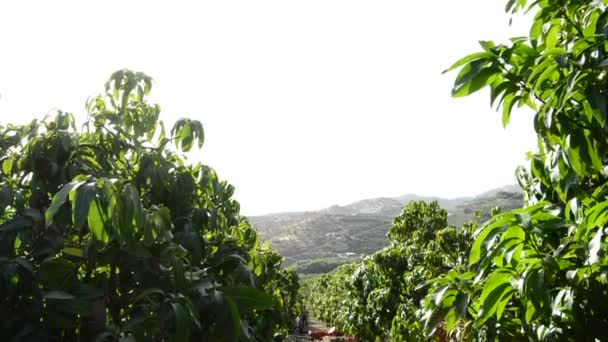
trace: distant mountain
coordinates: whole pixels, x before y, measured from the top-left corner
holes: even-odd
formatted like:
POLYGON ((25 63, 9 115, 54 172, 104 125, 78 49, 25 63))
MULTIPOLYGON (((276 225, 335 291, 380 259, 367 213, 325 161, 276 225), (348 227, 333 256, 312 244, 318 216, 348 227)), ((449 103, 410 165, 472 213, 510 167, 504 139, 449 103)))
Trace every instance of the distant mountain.
POLYGON ((482 193, 475 197, 458 203, 454 203, 454 207, 448 208, 448 223, 457 226, 470 220, 475 214, 477 210, 481 213, 480 222, 484 222, 490 218, 490 211, 497 206, 502 211, 506 211, 521 207, 523 206, 522 192, 519 187, 513 186, 507 186, 482 193))
POLYGON ((345 206, 334 206, 317 211, 272 214, 260 216, 250 216, 249 220, 256 228, 263 239, 269 240, 272 247, 277 249, 286 259, 285 266, 294 262, 330 258, 356 258, 362 254, 372 253, 386 246, 386 233, 393 218, 399 215, 404 204, 414 200, 436 201, 448 211, 448 224, 458 226, 474 217, 476 209, 480 211, 483 219, 488 219, 490 210, 497 206, 504 210, 508 210, 523 206, 521 190, 513 185, 489 191, 474 197, 466 197, 451 199, 421 196, 410 194, 392 198, 378 198, 361 200, 345 206))
POLYGON ((441 207, 447 210, 451 209, 457 205, 469 200, 473 199, 473 197, 461 197, 449 199, 430 196, 421 196, 413 194, 408 194, 400 196, 393 198, 399 201, 399 202, 404 204, 413 201, 418 201, 422 200, 428 202, 437 201, 441 207))
POLYGON ((401 210, 403 202, 398 199, 390 198, 375 198, 371 199, 361 200, 345 206, 340 206, 336 205, 322 210, 319 212, 335 215, 355 215, 359 214, 382 215, 393 215, 398 214, 401 210))

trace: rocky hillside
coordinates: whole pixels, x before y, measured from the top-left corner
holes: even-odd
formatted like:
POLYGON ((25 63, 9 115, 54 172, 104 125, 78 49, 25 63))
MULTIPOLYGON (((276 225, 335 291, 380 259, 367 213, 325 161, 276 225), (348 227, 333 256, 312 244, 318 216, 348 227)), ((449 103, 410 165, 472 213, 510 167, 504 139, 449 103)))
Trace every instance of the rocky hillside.
POLYGON ((497 206, 505 210, 522 206, 521 193, 517 187, 509 186, 490 191, 475 197, 448 199, 411 195, 406 195, 393 198, 379 198, 362 200, 345 206, 333 206, 319 211, 273 214, 249 217, 250 222, 256 227, 263 239, 269 240, 272 247, 280 251, 286 258, 285 264, 288 265, 296 261, 311 260, 323 258, 356 258, 362 254, 369 254, 386 246, 386 233, 393 218, 399 214, 403 205, 413 200, 437 201, 449 212, 448 223, 457 226, 473 217, 476 210, 480 210, 483 218, 488 218, 490 209, 497 206))

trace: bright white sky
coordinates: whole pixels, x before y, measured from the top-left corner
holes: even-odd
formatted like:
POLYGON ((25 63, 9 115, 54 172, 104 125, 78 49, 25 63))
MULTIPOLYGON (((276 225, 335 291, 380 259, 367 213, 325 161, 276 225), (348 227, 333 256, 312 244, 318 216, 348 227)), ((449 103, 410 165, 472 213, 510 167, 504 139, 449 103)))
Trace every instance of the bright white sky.
POLYGON ((535 143, 530 114, 517 113, 506 130, 501 127, 500 115, 489 108, 489 95, 483 92, 465 99, 451 99, 450 90, 455 74, 441 75, 441 71, 465 54, 478 51, 477 40, 500 40, 527 33, 527 20, 517 17, 510 28, 503 1, 474 0, 402 1, 315 0, 229 1, 4 1, 0 6, 1 57, 0 62, 0 122, 26 122, 55 108, 73 112, 83 120, 85 99, 103 90, 103 84, 114 70, 127 67, 154 77, 153 98, 163 107, 161 118, 169 125, 183 115, 203 121, 207 145, 193 157, 215 168, 222 178, 234 183, 243 214, 311 210, 366 198, 411 193, 449 197, 473 195, 498 186, 515 183, 514 167, 525 162, 525 152, 534 149, 535 143))

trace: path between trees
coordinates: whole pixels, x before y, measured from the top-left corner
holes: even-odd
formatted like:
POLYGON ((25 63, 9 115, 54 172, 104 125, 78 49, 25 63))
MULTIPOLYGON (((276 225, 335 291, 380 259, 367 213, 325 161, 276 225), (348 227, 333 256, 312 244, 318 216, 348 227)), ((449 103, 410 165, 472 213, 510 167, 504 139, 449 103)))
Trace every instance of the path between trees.
POLYGON ((307 328, 304 329, 303 333, 299 333, 295 331, 287 337, 287 342, 296 342, 311 341, 310 335, 308 335, 308 331, 316 332, 325 331, 330 328, 323 322, 317 320, 311 319, 307 328))

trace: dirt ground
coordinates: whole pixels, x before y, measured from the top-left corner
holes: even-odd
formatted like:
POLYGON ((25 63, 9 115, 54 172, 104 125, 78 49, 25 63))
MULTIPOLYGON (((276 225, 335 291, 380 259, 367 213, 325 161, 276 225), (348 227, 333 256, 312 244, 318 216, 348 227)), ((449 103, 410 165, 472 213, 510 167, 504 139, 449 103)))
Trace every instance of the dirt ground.
POLYGON ((325 323, 318 321, 314 320, 310 320, 308 327, 304 329, 304 333, 300 334, 296 331, 291 333, 287 338, 286 342, 301 342, 305 341, 309 342, 311 340, 308 334, 308 330, 315 332, 323 330, 327 330, 329 327, 325 323))

